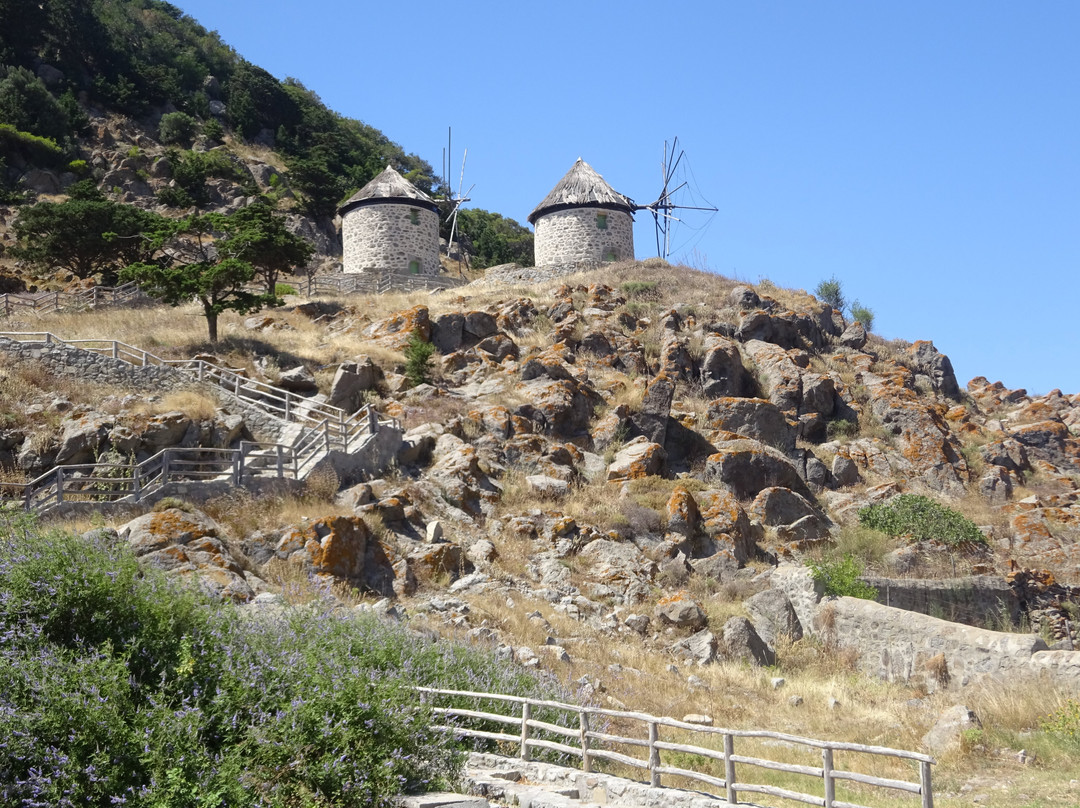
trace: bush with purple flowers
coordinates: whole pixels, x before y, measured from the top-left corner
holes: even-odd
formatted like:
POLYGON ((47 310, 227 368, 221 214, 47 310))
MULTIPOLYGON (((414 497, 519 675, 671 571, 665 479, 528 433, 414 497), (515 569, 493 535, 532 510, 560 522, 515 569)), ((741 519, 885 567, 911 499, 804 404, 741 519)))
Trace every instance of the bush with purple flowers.
POLYGON ((471 648, 429 641, 374 619, 340 615, 331 602, 284 611, 271 618, 212 600, 140 566, 124 544, 107 531, 80 537, 42 530, 28 517, 6 522, 0 516, 0 804, 16 806, 130 805, 135 806, 381 806, 403 792, 451 782, 462 759, 452 742, 430 730, 430 714, 411 689, 416 684, 550 696, 535 679, 471 648))

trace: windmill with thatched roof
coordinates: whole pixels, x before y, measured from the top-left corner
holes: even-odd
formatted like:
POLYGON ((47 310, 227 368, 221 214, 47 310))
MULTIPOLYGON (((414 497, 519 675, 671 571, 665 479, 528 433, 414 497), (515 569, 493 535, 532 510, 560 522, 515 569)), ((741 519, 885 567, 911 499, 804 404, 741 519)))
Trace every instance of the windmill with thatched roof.
POLYGON ((637 206, 631 199, 615 191, 588 163, 579 158, 574 165, 529 216, 528 220, 535 228, 534 250, 536 266, 558 266, 597 263, 634 258, 633 213, 637 206))
POLYGON ((343 268, 344 273, 388 272, 399 274, 438 275, 440 270, 439 255, 439 216, 437 204, 426 194, 415 187, 389 166, 345 202, 338 210, 342 218, 343 268))

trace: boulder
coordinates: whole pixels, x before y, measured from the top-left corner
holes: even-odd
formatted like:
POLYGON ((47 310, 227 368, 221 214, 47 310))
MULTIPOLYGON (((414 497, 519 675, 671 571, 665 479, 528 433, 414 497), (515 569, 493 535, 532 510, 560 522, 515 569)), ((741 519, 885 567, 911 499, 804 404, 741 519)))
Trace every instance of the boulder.
POLYGON ((805 497, 786 488, 780 487, 768 487, 758 493, 748 512, 749 519, 758 521, 767 526, 790 525, 810 515, 821 521, 826 532, 829 524, 823 513, 805 497))
POLYGON ((440 354, 447 355, 462 348, 465 317, 460 313, 455 312, 441 315, 431 322, 431 340, 440 354))
POLYGON ((841 454, 839 451, 834 457, 831 472, 836 484, 841 487, 846 487, 856 485, 860 482, 861 477, 857 465, 848 454, 841 454))
POLYGON ((749 620, 743 617, 732 617, 724 624, 723 641, 725 656, 729 658, 744 661, 756 666, 768 666, 775 663, 775 655, 758 634, 753 625, 749 620))
POLYGON ((847 327, 840 336, 838 340, 840 345, 857 350, 861 350, 866 344, 868 337, 865 327, 860 323, 856 321, 847 327))
POLYGON ((117 529, 120 538, 125 540, 140 560, 197 585, 218 598, 246 602, 255 596, 245 577, 244 572, 227 548, 222 530, 211 518, 200 512, 175 509, 167 509, 138 517, 117 529))
POLYGON ((661 599, 654 610, 654 615, 662 624, 681 629, 687 629, 696 630, 704 628, 707 622, 706 616, 700 605, 681 592, 668 598, 661 599))
POLYGON ((671 405, 675 391, 675 380, 664 373, 660 373, 650 381, 646 388, 642 402, 640 411, 631 417, 631 421, 636 430, 650 441, 663 446, 665 440, 671 405))
POLYGON ((919 340, 910 347, 911 365, 917 376, 924 376, 935 391, 954 400, 960 400, 960 391, 951 362, 947 356, 937 351, 932 342, 919 340))
POLYGON ((723 483, 738 499, 749 499, 765 488, 772 486, 788 488, 811 500, 812 494, 792 463, 780 451, 754 440, 746 439, 723 442, 718 448, 718 452, 710 456, 706 462, 705 477, 723 483))
POLYGON ((151 417, 147 422, 141 433, 141 439, 148 452, 155 453, 161 449, 174 446, 180 443, 192 424, 191 418, 181 411, 174 411, 151 417))
POLYGON ((369 357, 361 356, 354 361, 342 363, 336 372, 331 387, 327 403, 332 406, 340 408, 350 414, 359 410, 362 404, 364 392, 375 389, 383 374, 381 370, 369 357))
POLYGON ((464 315, 463 326, 463 331, 476 340, 481 340, 496 333, 498 329, 495 317, 487 312, 479 311, 472 311, 464 315))
POLYGON ((668 531, 686 537, 693 537, 698 533, 701 527, 701 516, 697 503, 689 490, 681 484, 674 487, 666 505, 668 531))
POLYGON ((729 300, 732 305, 740 309, 757 309, 761 304, 760 296, 749 286, 737 286, 729 292, 729 300))
POLYGON ((752 393, 754 385, 752 378, 743 365, 737 343, 730 339, 716 334, 710 334, 705 337, 704 354, 700 370, 700 380, 704 395, 710 399, 729 396, 745 396, 752 393))
POLYGON ((982 727, 982 723, 975 713, 964 705, 957 704, 948 708, 941 713, 934 725, 922 738, 922 746, 928 753, 939 756, 960 751, 963 744, 963 733, 967 730, 978 729, 982 727))
POLYGON ((625 444, 616 454, 607 471, 607 480, 612 481, 623 481, 631 479, 639 479, 649 476, 660 474, 663 468, 666 454, 662 446, 643 437, 638 437, 625 444))
POLYGON ((772 588, 758 593, 745 600, 744 605, 756 631, 763 641, 773 647, 778 636, 785 635, 793 640, 801 639, 804 631, 793 608, 785 593, 778 589, 772 588))
POLYGON ((313 374, 302 364, 281 373, 277 382, 278 386, 288 391, 303 395, 308 395, 318 392, 318 385, 313 374))
POLYGON ((113 428, 112 419, 99 413, 91 413, 64 421, 64 430, 60 438, 59 445, 55 460, 56 464, 70 464, 95 463, 100 448, 113 428))
POLYGON ((570 488, 569 482, 549 476, 539 475, 530 475, 526 477, 526 484, 531 492, 545 498, 559 499, 569 494, 570 488))
POLYGON ((734 433, 762 442, 783 452, 788 452, 795 447, 795 432, 782 412, 772 402, 758 398, 723 397, 710 402, 707 414, 707 424, 709 429, 734 433))
POLYGON ((698 665, 710 664, 716 660, 719 643, 717 637, 711 632, 707 630, 700 630, 687 637, 682 639, 670 646, 670 652, 676 657, 690 660, 698 665))

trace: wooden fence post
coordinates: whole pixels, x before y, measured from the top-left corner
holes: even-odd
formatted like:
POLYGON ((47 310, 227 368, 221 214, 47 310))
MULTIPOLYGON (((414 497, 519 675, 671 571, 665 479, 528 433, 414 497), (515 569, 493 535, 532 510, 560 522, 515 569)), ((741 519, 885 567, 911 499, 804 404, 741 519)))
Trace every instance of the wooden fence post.
POLYGON ((56 468, 56 496, 58 504, 63 502, 64 488, 64 471, 62 466, 56 468))
POLYGON ((135 464, 133 468, 132 483, 132 491, 134 502, 139 503, 141 499, 141 469, 140 464, 135 464))
POLYGON ((824 791, 824 808, 833 808, 835 797, 835 782, 833 776, 833 750, 827 747, 822 749, 824 791))
POLYGON ((531 753, 529 743, 530 728, 528 723, 531 718, 531 704, 527 699, 523 702, 522 709, 521 734, 520 749, 520 758, 525 761, 531 760, 531 753))
POLYGON ((660 765, 660 754, 656 744, 659 738, 659 728, 657 722, 649 721, 649 755, 648 766, 650 773, 650 782, 653 787, 659 787, 661 784, 661 777, 657 769, 660 765))
POLYGON ((726 790, 726 798, 729 803, 733 805, 737 804, 737 793, 734 786, 735 780, 735 763, 732 759, 734 752, 734 739, 731 734, 725 733, 723 738, 726 790))
POLYGON ((587 710, 583 709, 579 712, 580 722, 580 740, 582 759, 582 770, 587 773, 591 772, 591 757, 589 753, 589 741, 588 737, 589 727, 589 714, 587 710))
POLYGON ((933 795, 931 777, 931 764, 926 761, 920 761, 920 782, 922 801, 922 808, 933 808, 933 795))

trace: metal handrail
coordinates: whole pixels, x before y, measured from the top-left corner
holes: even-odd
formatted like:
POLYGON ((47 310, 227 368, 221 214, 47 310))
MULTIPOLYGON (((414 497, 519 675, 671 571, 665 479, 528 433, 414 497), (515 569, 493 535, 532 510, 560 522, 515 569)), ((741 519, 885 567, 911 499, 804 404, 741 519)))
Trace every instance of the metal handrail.
POLYGON ((242 441, 239 449, 168 447, 139 463, 105 463, 60 465, 26 483, 5 482, 0 485, 0 503, 20 501, 25 510, 43 513, 64 502, 77 498, 90 497, 92 501, 121 501, 128 498, 135 504, 171 481, 194 481, 219 479, 227 474, 231 484, 239 486, 245 476, 269 476, 280 479, 299 479, 296 458, 291 448, 280 444, 242 441), (250 459, 256 451, 271 452, 276 462, 269 468, 273 473, 267 475, 268 467, 250 459))

